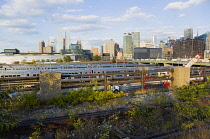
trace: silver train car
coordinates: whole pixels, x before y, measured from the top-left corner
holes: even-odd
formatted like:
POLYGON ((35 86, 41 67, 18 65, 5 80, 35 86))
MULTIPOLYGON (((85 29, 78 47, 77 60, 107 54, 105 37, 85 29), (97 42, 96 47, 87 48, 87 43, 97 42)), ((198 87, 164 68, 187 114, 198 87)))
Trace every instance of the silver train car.
MULTIPOLYGON (((113 76, 116 80, 118 78, 131 77, 137 77, 141 75, 139 74, 124 74, 122 73, 129 72, 133 72, 138 71, 141 69, 153 70, 158 69, 166 69, 169 67, 158 67, 150 65, 127 64, 124 63, 121 63, 117 64, 91 64, 93 65, 85 64, 59 64, 53 65, 18 65, 0 66, 0 78, 5 78, 26 77, 36 77, 40 75, 42 73, 51 71, 54 72, 59 72, 63 74, 61 75, 76 75, 87 74, 91 74, 112 73, 121 73, 123 74, 112 75, 108 75, 108 78, 113 78, 113 76)), ((85 78, 89 80, 90 76, 86 77, 82 76, 83 77, 74 77, 68 78, 70 77, 63 78, 65 79, 69 79, 80 80, 84 80, 85 78)), ((155 76, 158 74, 162 74, 160 73, 151 73, 149 74, 154 74, 155 76)), ((99 77, 95 77, 93 78, 97 78, 99 77)))

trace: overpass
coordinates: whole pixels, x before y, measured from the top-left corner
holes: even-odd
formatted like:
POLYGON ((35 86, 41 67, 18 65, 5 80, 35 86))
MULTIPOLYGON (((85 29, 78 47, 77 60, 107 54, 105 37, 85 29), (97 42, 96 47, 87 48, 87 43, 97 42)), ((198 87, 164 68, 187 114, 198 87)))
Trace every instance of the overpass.
MULTIPOLYGON (((157 59, 143 59, 139 60, 135 60, 129 61, 127 62, 142 64, 153 64, 159 66, 186 66, 189 62, 191 60, 173 60, 157 59)), ((194 62, 193 67, 210 67, 210 62, 208 61, 198 60, 199 61, 195 63, 194 62)))

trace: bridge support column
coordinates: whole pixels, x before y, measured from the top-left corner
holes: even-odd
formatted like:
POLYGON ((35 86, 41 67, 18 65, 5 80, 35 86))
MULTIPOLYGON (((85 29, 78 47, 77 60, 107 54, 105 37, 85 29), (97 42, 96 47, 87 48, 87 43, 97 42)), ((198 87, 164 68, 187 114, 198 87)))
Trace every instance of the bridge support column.
POLYGON ((185 85, 189 85, 190 83, 190 68, 184 67, 174 67, 171 69, 175 70, 170 74, 172 74, 171 77, 175 78, 173 79, 175 80, 171 81, 171 87, 175 87, 177 88, 185 85))
POLYGON ((50 72, 46 72, 41 74, 40 75, 40 87, 41 99, 44 100, 48 100, 54 97, 58 97, 61 92, 61 73, 50 72))

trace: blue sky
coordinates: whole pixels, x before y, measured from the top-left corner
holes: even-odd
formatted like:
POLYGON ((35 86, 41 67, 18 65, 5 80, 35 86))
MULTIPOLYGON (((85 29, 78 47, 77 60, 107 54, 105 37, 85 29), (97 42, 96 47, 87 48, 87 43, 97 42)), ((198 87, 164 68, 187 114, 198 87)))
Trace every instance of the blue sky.
POLYGON ((81 40, 85 49, 88 49, 92 46, 99 48, 104 43, 111 39, 120 44, 122 48, 123 37, 123 33, 127 32, 138 31, 140 32, 140 41, 152 41, 152 35, 157 35, 158 41, 165 40, 169 37, 176 39, 182 37, 185 28, 193 28, 195 34, 197 34, 197 29, 199 34, 202 34, 210 30, 210 0, 0 0, 0 53, 6 48, 10 49, 15 48, 19 49, 21 52, 28 51, 38 51, 38 42, 42 40, 47 41, 49 37, 57 37, 57 31, 59 27, 67 27, 71 29, 71 43, 76 43, 77 40, 81 40))

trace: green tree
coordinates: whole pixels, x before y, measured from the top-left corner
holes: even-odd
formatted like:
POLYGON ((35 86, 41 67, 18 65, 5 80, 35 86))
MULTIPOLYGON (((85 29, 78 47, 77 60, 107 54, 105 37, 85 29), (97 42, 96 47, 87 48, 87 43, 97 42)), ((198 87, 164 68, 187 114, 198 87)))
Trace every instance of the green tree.
POLYGON ((36 62, 36 60, 32 60, 32 62, 30 63, 35 64, 36 62))
POLYGON ((21 62, 21 64, 26 64, 26 59, 23 59, 21 62))
POLYGON ((14 61, 13 64, 20 64, 20 62, 18 61, 14 61))
POLYGON ((46 62, 50 62, 49 58, 48 60, 47 58, 46 62))
POLYGON ((42 58, 41 62, 45 62, 44 58, 43 60, 42 58))
POLYGON ((73 61, 70 56, 64 56, 63 58, 64 62, 69 62, 73 61))
POLYGON ((100 61, 101 59, 101 57, 97 55, 95 55, 94 57, 93 55, 93 60, 96 61, 100 61))
POLYGON ((63 59, 62 58, 58 58, 56 61, 56 62, 61 63, 63 62, 63 59))

